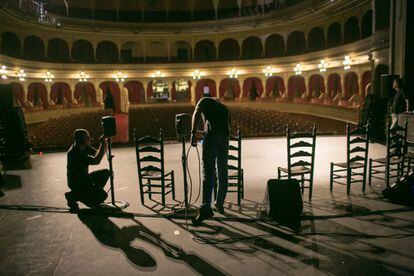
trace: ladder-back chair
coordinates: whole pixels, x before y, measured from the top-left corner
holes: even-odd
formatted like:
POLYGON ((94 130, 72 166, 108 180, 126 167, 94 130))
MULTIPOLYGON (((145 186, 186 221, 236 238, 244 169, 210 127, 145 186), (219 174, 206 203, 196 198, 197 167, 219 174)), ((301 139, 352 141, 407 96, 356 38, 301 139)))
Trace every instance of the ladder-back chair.
POLYGON ((346 126, 347 144, 347 158, 346 162, 335 163, 331 162, 330 165, 330 191, 332 191, 334 183, 345 185, 347 186, 347 193, 349 196, 352 183, 362 182, 362 191, 365 192, 366 182, 366 176, 369 146, 369 139, 368 135, 369 131, 369 125, 358 127, 352 130, 351 131, 349 121, 346 126), (338 180, 345 178, 347 182, 340 181, 338 180))
POLYGON ((305 187, 309 189, 309 201, 312 198, 314 169, 314 162, 317 130, 316 125, 314 125, 311 132, 292 132, 288 125, 286 130, 287 142, 287 151, 288 155, 287 162, 287 168, 278 167, 278 178, 297 178, 301 185, 301 191, 303 195, 305 187), (306 181, 309 185, 304 185, 306 181))
POLYGON ((138 174, 141 202, 144 206, 144 195, 148 194, 151 200, 153 194, 157 194, 161 195, 162 205, 165 206, 165 198, 167 194, 172 193, 172 199, 175 200, 175 188, 174 171, 172 170, 165 173, 164 158, 164 142, 163 131, 160 129, 159 138, 155 138, 150 136, 146 136, 141 138, 138 137, 138 133, 136 129, 134 129, 134 136, 138 174))

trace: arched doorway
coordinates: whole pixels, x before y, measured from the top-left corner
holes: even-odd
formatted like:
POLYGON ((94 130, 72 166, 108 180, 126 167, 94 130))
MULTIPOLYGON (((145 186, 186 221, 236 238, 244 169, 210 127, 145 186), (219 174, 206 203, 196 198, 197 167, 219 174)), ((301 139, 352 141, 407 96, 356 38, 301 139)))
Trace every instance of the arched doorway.
POLYGON ((102 41, 97 45, 96 54, 96 58, 98 62, 103 63, 118 63, 119 61, 119 53, 118 48, 116 44, 110 41, 102 41))
POLYGON ((350 43, 359 40, 360 36, 360 32, 358 19, 355 17, 351 17, 345 22, 344 29, 344 43, 350 43))
POLYGON ((43 42, 39 37, 33 35, 25 38, 23 48, 23 57, 29 60, 39 61, 43 61, 45 58, 45 46, 43 42))
POLYGON ((145 101, 145 90, 142 83, 139 81, 129 81, 125 83, 124 86, 128 91, 128 101, 132 104, 137 104, 144 103, 145 101))
POLYGON ((325 36, 324 31, 323 29, 319 27, 315 27, 309 32, 308 37, 308 51, 316 51, 320 50, 325 49, 325 36))
POLYGON ((89 41, 83 40, 81 39, 74 42, 71 51, 71 55, 72 59, 76 62, 83 63, 93 63, 95 59, 94 56, 94 50, 92 45, 89 41))
POLYGON ((121 95, 119 85, 115 82, 111 81, 107 81, 100 84, 99 87, 102 90, 104 101, 105 108, 106 107, 112 108, 113 106, 114 113, 120 113, 121 111, 121 95), (110 104, 110 103, 112 99, 112 104, 110 104))
POLYGON ((300 31, 295 31, 291 33, 290 33, 287 40, 287 54, 290 55, 302 54, 306 52, 306 48, 307 46, 305 38, 304 33, 300 31))
POLYGON ((285 44, 283 36, 279 34, 272 34, 266 38, 265 45, 265 57, 279 57, 285 55, 285 44))
POLYGON ((261 80, 259 78, 255 77, 251 77, 246 79, 245 79, 243 83, 243 91, 242 98, 244 99, 246 98, 252 101, 256 101, 256 98, 261 98, 261 97, 263 93, 263 84, 261 80))
POLYGON ((344 89, 345 89, 344 94, 345 99, 349 99, 352 95, 357 94, 359 94, 359 91, 358 78, 357 74, 353 72, 350 72, 345 75, 344 86, 345 86, 344 89))
POLYGON ((69 48, 67 42, 62 39, 58 38, 54 38, 50 40, 49 39, 47 50, 47 56, 49 60, 56 62, 65 62, 69 61, 69 48))
POLYGON ((19 58, 21 57, 22 49, 21 42, 19 38, 15 33, 10 32, 6 32, 2 34, 1 39, 1 53, 8 56, 19 58))
POLYGON ((373 28, 372 24, 373 20, 372 16, 373 14, 372 10, 368 10, 364 15, 362 19, 361 26, 361 38, 366 38, 371 36, 372 34, 372 28, 373 28))
POLYGON ((50 98, 56 105, 71 106, 72 102, 72 94, 71 90, 70 85, 64 82, 57 82, 59 83, 54 83, 51 88, 50 97, 50 98))
POLYGON ((318 74, 315 74, 311 76, 308 83, 308 90, 312 98, 319 98, 320 95, 326 91, 325 86, 324 80, 323 76, 322 76, 318 74))
POLYGON ((216 59, 217 50, 216 49, 214 42, 209 40, 203 40, 196 43, 194 53, 194 57, 196 61, 211 61, 216 59))
POLYGON ((341 78, 339 74, 335 73, 333 73, 328 76, 328 93, 331 98, 333 98, 338 94, 342 92, 341 78))
POLYGON ((42 107, 43 109, 47 109, 48 107, 47 90, 46 86, 43 83, 37 82, 33 83, 31 83, 28 88, 27 100, 31 102, 32 103, 34 107, 42 107))
POLYGON ((336 23, 333 23, 329 26, 327 36, 327 45, 330 49, 330 47, 335 47, 341 45, 343 42, 341 26, 338 22, 334 22, 336 23))
POLYGON ((245 59, 254 59, 259 58, 262 56, 263 52, 263 47, 262 42, 260 38, 253 36, 251 36, 243 40, 242 47, 242 57, 245 59))
POLYGON ((219 47, 218 59, 221 60, 232 60, 239 59, 240 57, 240 50, 239 43, 234 39, 225 39, 220 42, 219 47))
POLYGON ((226 101, 233 101, 238 99, 239 98, 241 89, 240 88, 239 81, 236 79, 230 78, 226 78, 220 81, 219 90, 219 97, 220 99, 224 99, 226 101))
POLYGON ((81 104, 87 107, 91 106, 96 105, 97 101, 96 96, 96 92, 95 88, 93 84, 89 82, 80 82, 75 85, 74 98, 78 104, 81 104))
POLYGON ((22 85, 19 83, 17 83, 15 82, 10 84, 13 86, 13 90, 14 104, 20 105, 23 109, 25 106, 24 93, 24 89, 22 85))
POLYGON ((272 99, 275 99, 281 97, 286 91, 286 90, 283 78, 278 76, 271 76, 273 77, 269 77, 266 81, 266 97, 268 97, 272 99))
POLYGON ((212 97, 216 97, 217 93, 216 88, 216 84, 214 80, 210 79, 201 79, 197 81, 195 91, 195 102, 197 103, 203 96, 204 95, 208 95, 212 97))
POLYGON ((293 76, 289 78, 288 85, 288 98, 289 100, 293 100, 293 98, 299 98, 304 94, 306 93, 306 86, 304 78, 301 76, 293 76))

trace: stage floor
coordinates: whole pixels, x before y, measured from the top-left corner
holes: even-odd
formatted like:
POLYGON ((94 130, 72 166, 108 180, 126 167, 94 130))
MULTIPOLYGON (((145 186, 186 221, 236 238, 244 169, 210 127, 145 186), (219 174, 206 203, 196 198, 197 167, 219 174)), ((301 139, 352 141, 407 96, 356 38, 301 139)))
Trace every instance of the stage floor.
MULTIPOLYGON (((226 215, 216 214, 214 219, 206 221, 202 227, 196 228, 186 225, 185 219, 161 217, 148 207, 143 207, 139 201, 135 155, 132 147, 114 149, 114 160, 116 199, 130 202, 130 206, 125 210, 130 215, 120 216, 104 215, 98 212, 90 212, 86 208, 75 214, 68 213, 64 196, 66 185, 66 153, 55 153, 32 156, 33 169, 26 171, 11 171, 7 174, 21 176, 21 187, 16 186, 5 190, 6 196, 0 199, 0 275, 133 275, 146 273, 160 275, 187 275, 200 274, 217 275, 324 274, 347 275, 387 275, 391 274, 410 275, 414 274, 414 209, 393 204, 382 198, 381 192, 385 185, 382 181, 374 181, 363 195, 360 183, 352 187, 352 195, 347 197, 344 186, 334 186, 334 193, 329 193, 329 161, 345 161, 345 137, 317 137, 316 163, 313 201, 309 202, 305 190, 304 207, 300 230, 297 234, 287 227, 256 220, 260 203, 263 199, 267 180, 276 177, 276 166, 286 164, 286 138, 243 140, 243 161, 246 195, 241 207, 234 205, 236 198, 234 193, 227 196, 226 215)), ((179 201, 183 199, 180 144, 169 144, 165 146, 166 156, 166 168, 175 170, 179 201)), ((190 168, 194 183, 194 195, 198 189, 197 156, 194 150, 190 153, 190 168)), ((370 157, 384 157, 385 147, 378 144, 370 144, 370 157)), ((95 169, 107 167, 106 159, 95 169)), ((149 205, 155 204, 148 200, 149 205)))

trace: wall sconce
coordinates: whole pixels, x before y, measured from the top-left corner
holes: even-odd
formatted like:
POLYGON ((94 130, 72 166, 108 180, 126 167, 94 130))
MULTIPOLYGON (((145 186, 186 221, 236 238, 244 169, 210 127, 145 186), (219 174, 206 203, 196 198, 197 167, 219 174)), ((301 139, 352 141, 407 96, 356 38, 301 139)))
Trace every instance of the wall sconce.
POLYGON ((298 63, 294 68, 295 75, 301 75, 302 73, 302 65, 298 63))
POLYGON ((55 77, 54 76, 50 71, 47 71, 44 76, 45 82, 52 82, 55 77))
POLYGON ((273 68, 271 66, 267 66, 264 70, 263 68, 263 72, 265 75, 265 77, 269 77, 273 75, 273 68))
POLYGON ((122 81, 123 82, 127 77, 128 76, 122 73, 123 72, 118 71, 116 75, 115 74, 114 79, 118 82, 122 81))
POLYGON ((24 82, 26 78, 26 74, 24 70, 22 69, 21 68, 17 74, 17 79, 18 77, 19 81, 24 82))
POLYGON ((192 76, 194 80, 198 80, 202 78, 204 75, 204 73, 197 69, 192 72, 192 76))
POLYGON ((239 72, 236 68, 233 68, 227 72, 228 77, 231 78, 238 78, 239 72))
POLYGON ((161 72, 160 70, 156 70, 154 74, 153 72, 152 76, 151 74, 152 78, 161 78, 165 77, 165 73, 161 72))
POLYGON ((87 82, 90 77, 90 76, 83 71, 82 70, 79 74, 79 81, 82 82, 87 82))
POLYGON ((344 70, 349 70, 351 67, 350 63, 351 63, 350 57, 348 55, 344 57, 343 66, 344 64, 344 70))
POLYGON ((318 66, 320 72, 326 72, 327 70, 328 64, 324 59, 322 60, 321 60, 319 65, 318 66))
POLYGON ((2 65, 0 70, 1 78, 2 80, 6 80, 8 78, 6 74, 7 74, 7 67, 4 65, 2 65))

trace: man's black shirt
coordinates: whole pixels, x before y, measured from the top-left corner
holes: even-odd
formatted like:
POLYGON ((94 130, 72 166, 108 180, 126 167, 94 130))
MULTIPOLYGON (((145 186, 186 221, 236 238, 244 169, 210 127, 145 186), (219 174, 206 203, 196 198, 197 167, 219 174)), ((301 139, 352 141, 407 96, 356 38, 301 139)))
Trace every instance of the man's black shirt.
POLYGON ((199 111, 203 114, 205 123, 204 130, 206 134, 213 133, 229 135, 230 113, 228 108, 217 100, 209 97, 205 97, 200 100, 196 107, 199 111))
POLYGON ((80 187, 85 182, 89 181, 89 167, 92 163, 96 154, 97 150, 92 147, 87 147, 82 150, 80 147, 73 144, 69 150, 67 154, 67 178, 68 184, 71 189, 75 189, 80 187))

